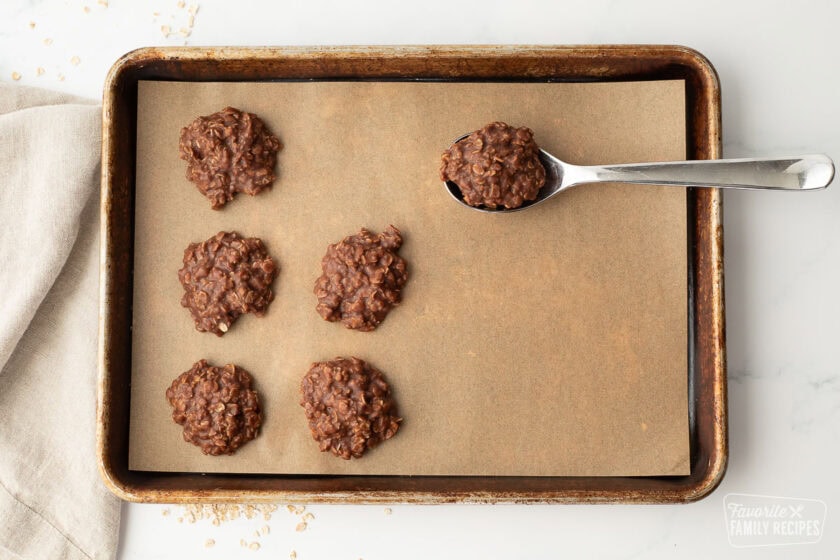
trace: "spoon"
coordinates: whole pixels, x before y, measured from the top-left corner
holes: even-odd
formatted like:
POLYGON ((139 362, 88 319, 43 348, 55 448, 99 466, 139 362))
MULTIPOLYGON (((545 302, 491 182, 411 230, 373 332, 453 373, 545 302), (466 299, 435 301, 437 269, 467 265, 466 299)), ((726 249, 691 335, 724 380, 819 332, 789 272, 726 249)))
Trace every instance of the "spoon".
MULTIPOLYGON (((534 206, 573 186, 590 183, 612 182, 687 187, 703 187, 802 191, 826 188, 834 177, 834 165, 830 158, 820 154, 774 158, 757 158, 624 164, 600 166, 581 166, 569 164, 540 149, 539 156, 546 172, 546 179, 535 200, 526 202, 518 208, 493 208, 469 206, 464 200, 459 187, 453 181, 444 181, 448 192, 460 203, 474 210, 490 213, 509 213, 534 206)), ((454 141, 459 142, 469 135, 465 134, 454 141)))

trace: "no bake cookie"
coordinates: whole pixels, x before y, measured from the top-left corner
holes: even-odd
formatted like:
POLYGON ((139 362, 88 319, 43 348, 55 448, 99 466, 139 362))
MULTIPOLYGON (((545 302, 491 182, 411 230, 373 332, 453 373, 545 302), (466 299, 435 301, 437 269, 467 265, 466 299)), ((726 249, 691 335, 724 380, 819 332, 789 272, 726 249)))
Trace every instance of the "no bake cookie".
POLYGON ((212 366, 205 360, 200 360, 174 380, 166 392, 166 398, 173 408, 172 417, 175 422, 183 427, 183 440, 198 446, 204 454, 215 455, 232 454, 243 445, 256 437, 262 422, 262 413, 258 394, 252 387, 252 379, 247 371, 232 364, 221 367, 212 366))
POLYGON ((271 133, 263 121, 253 113, 244 112, 232 107, 227 107, 220 111, 206 116, 200 116, 187 126, 181 129, 179 147, 180 157, 187 162, 186 177, 208 198, 213 209, 220 209, 240 191, 253 196, 271 186, 275 178, 276 153, 283 148, 280 140, 271 133))
POLYGON ((359 233, 347 237, 338 243, 330 245, 322 261, 322 275, 316 280, 314 292, 318 300, 317 311, 327 321, 340 321, 348 328, 363 331, 372 331, 382 322, 389 311, 401 302, 401 292, 408 279, 406 263, 397 253, 402 244, 401 233, 393 226, 389 226, 384 232, 377 234, 362 228, 359 233))
POLYGON ((532 131, 526 127, 516 128, 502 122, 492 122, 449 147, 442 155, 440 174, 442 180, 454 182, 459 188, 466 203, 472 206, 518 208, 528 201, 534 200, 545 183, 546 171, 539 159, 539 148, 534 140, 532 131))
POLYGON ((215 333, 218 337, 226 333, 239 316, 246 313, 252 313, 258 317, 263 316, 274 296, 271 286, 277 272, 277 267, 260 238, 244 238, 237 233, 223 231, 200 243, 191 243, 184 252, 182 267, 177 274, 185 291, 180 304, 189 310, 198 331, 215 333))
POLYGON ((361 359, 340 357, 330 361, 314 363, 301 382, 301 400, 312 436, 318 443, 321 451, 328 451, 343 459, 360 458, 367 450, 392 437, 397 433, 401 422, 391 390, 382 373, 361 359))

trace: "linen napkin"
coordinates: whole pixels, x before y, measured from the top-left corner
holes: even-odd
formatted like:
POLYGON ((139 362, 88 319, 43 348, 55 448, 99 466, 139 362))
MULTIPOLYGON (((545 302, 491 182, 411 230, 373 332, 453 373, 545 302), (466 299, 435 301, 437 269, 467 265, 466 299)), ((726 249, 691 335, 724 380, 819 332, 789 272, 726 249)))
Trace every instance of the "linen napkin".
POLYGON ((0 83, 0 557, 43 559, 113 558, 116 552, 121 503, 100 482, 95 456, 95 418, 98 309, 98 197, 101 117, 99 107, 93 102, 41 90, 0 83))

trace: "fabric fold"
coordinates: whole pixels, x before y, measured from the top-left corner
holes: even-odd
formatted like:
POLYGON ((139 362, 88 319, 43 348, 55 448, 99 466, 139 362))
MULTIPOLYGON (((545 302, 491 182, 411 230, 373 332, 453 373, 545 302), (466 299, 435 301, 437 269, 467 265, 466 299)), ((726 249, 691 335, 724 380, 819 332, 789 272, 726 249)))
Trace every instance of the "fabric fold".
POLYGON ((102 484, 97 470, 95 448, 96 367, 98 314, 98 207, 101 110, 95 103, 43 90, 0 84, 0 295, 0 424, 0 557, 35 559, 114 558, 117 549, 120 503, 102 484))
POLYGON ((87 200, 97 190, 100 140, 100 108, 93 104, 36 89, 0 84, 0 224, 0 294, 0 367, 5 364, 65 262, 77 235, 80 214, 87 200))

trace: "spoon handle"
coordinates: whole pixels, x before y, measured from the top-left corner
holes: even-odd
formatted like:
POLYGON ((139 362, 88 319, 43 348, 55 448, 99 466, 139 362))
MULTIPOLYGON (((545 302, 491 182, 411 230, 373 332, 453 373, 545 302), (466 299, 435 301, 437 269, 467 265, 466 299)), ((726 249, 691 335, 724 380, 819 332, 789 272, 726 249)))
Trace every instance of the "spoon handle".
POLYGON ((823 154, 774 158, 709 160, 594 166, 574 166, 566 172, 564 186, 575 184, 597 182, 614 182, 682 186, 752 189, 805 190, 826 188, 834 176, 834 166, 831 159, 823 154))

